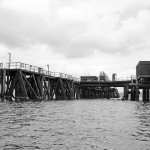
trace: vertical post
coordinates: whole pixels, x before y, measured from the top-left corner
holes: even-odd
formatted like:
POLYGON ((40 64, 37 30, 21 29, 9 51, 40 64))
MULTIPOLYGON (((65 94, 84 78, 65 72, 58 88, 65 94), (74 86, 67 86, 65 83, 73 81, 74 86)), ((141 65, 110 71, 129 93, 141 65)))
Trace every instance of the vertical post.
POLYGON ((133 100, 134 102, 135 98, 135 87, 131 87, 131 100, 133 100))
POLYGON ((146 89, 143 89, 143 101, 146 101, 146 89))
POLYGON ((54 89, 54 81, 51 79, 49 79, 50 85, 50 100, 54 100, 53 99, 54 94, 53 96, 54 89))
POLYGON ((139 87, 140 86, 136 85, 135 90, 135 100, 138 101, 139 101, 139 87))
POLYGON ((11 53, 7 53, 9 54, 9 69, 10 69, 11 57, 11 53))
POLYGON ((48 99, 51 100, 51 93, 50 95, 51 89, 51 83, 49 78, 48 80, 48 99))
POLYGON ((127 100, 126 99, 126 84, 124 87, 124 94, 123 99, 127 100))
POLYGON ((128 100, 128 94, 129 88, 127 84, 124 86, 124 99, 127 100, 128 100))
POLYGON ((44 94, 44 81, 43 76, 45 75, 42 75, 41 80, 42 90, 41 88, 42 91, 41 92, 42 94, 41 95, 43 100, 45 95, 44 94))
POLYGON ((129 98, 129 94, 128 96, 129 92, 129 86, 127 84, 127 86, 126 89, 127 87, 126 92, 127 92, 126 95, 126 100, 130 99, 129 98))
POLYGON ((107 93, 106 97, 108 98, 106 99, 110 99, 110 89, 111 88, 107 87, 107 92, 105 93, 107 93))
POLYGON ((49 74, 49 64, 47 64, 48 70, 48 76, 49 74))
POLYGON ((0 69, 0 98, 2 98, 2 88, 3 76, 3 71, 4 70, 0 69))
POLYGON ((149 102, 149 89, 146 89, 146 101, 149 102))
POLYGON ((6 81, 6 69, 3 69, 2 76, 2 91, 1 89, 2 93, 2 99, 4 100, 5 99, 5 95, 6 81))
POLYGON ((150 102, 150 95, 149 94, 150 90, 148 88, 148 102, 150 102))

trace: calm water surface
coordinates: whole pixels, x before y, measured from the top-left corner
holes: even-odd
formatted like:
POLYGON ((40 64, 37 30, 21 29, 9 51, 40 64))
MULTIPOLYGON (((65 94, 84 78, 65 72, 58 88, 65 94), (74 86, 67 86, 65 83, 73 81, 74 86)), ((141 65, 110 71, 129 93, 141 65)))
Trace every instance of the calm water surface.
POLYGON ((5 150, 14 150, 19 149, 30 150, 34 149, 49 150, 150 150, 150 105, 144 106, 137 102, 124 101, 110 100, 76 100, 74 101, 58 101, 36 102, 24 102, 20 103, 0 102, 0 149, 5 150))

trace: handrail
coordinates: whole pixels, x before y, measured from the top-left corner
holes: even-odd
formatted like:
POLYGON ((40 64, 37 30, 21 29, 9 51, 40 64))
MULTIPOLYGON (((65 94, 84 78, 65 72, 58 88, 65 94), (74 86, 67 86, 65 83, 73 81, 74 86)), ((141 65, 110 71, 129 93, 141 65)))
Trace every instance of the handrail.
MULTIPOLYGON (((27 64, 19 62, 12 62, 10 63, 5 63, 7 64, 0 63, 0 69, 6 68, 7 69, 19 69, 26 70, 42 74, 53 77, 60 77, 64 79, 65 79, 73 80, 78 82, 81 80, 78 78, 74 77, 71 75, 59 72, 53 72, 45 70, 43 70, 43 68, 27 64)), ((133 75, 129 77, 123 77, 117 78, 116 82, 117 81, 124 81, 131 80, 131 81, 136 79, 136 76, 133 76, 133 75)), ((93 81, 84 81, 87 82, 95 82, 93 81)), ((111 82, 110 79, 108 82, 111 82)), ((97 82, 99 81, 94 81, 97 82)), ((108 81, 104 81, 106 82, 108 81)))
POLYGON ((136 76, 134 75, 129 76, 131 77, 123 77, 117 78, 116 82, 117 81, 121 81, 132 80, 136 80, 136 76))
POLYGON ((34 72, 42 74, 53 77, 60 77, 64 79, 67 79, 77 81, 79 82, 79 78, 73 77, 72 75, 64 74, 66 73, 57 72, 53 72, 45 70, 43 70, 43 68, 27 64, 19 62, 13 62, 9 63, 6 63, 4 67, 3 63, 0 63, 0 69, 6 68, 7 69, 20 69, 34 72))
POLYGON ((81 82, 110 82, 123 81, 131 81, 136 80, 136 76, 133 76, 133 75, 129 77, 122 77, 118 78, 115 80, 114 81, 110 80, 102 81, 104 80, 97 80, 99 79, 95 80, 88 80, 82 81, 81 79, 81 82))

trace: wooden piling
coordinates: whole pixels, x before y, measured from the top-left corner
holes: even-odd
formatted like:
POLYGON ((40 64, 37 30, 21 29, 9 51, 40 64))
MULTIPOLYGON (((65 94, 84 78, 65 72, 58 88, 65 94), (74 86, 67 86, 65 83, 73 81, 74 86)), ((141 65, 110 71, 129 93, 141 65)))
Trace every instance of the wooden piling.
POLYGON ((3 69, 2 74, 2 87, 1 92, 2 90, 1 94, 2 92, 2 100, 6 99, 5 98, 6 84, 6 69, 3 69))

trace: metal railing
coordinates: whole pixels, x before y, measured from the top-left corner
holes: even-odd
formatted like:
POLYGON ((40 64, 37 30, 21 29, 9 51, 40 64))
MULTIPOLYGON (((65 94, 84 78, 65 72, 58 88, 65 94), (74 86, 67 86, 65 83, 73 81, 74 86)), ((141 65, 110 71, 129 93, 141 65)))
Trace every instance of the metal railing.
POLYGON ((12 63, 7 63, 5 66, 6 69, 19 69, 26 70, 39 73, 42 73, 43 68, 42 68, 35 66, 23 63, 19 62, 10 62, 12 63))
POLYGON ((82 80, 81 78, 81 82, 109 82, 122 81, 131 81, 136 80, 136 76, 134 75, 133 75, 129 77, 122 77, 115 79, 117 80, 111 81, 113 80, 109 80, 103 81, 105 80, 100 80, 96 79, 98 80, 94 80, 90 79, 92 80, 89 79, 85 80, 87 79, 82 80))
POLYGON ((7 64, 0 63, 0 69, 6 68, 7 69, 20 69, 29 71, 34 72, 41 74, 43 74, 47 76, 58 77, 65 78, 63 79, 68 79, 76 81, 78 81, 79 83, 80 79, 75 77, 71 76, 73 75, 64 74, 66 73, 57 72, 53 72, 45 70, 43 68, 27 64, 19 62, 13 62, 9 63, 5 63, 7 64))
POLYGON ((117 81, 123 81, 132 80, 136 80, 136 76, 134 75, 129 76, 131 77, 123 77, 117 78, 116 82, 117 81))
MULTIPOLYGON (((19 62, 13 62, 9 63, 5 63, 7 64, 0 63, 0 69, 6 68, 7 69, 20 69, 29 71, 38 73, 43 74, 49 76, 56 77, 60 77, 65 79, 69 79, 71 80, 78 81, 79 83, 80 79, 75 77, 74 77, 71 75, 59 72, 53 72, 45 70, 43 70, 43 68, 27 64, 19 62)), ((115 81, 119 81, 136 80, 136 76, 134 75, 129 76, 131 77, 121 77, 116 79, 115 81)), ((91 80, 88 80, 83 82, 97 82, 100 80, 95 81, 91 80)), ((111 82, 111 80, 107 81, 104 82, 111 82)))

